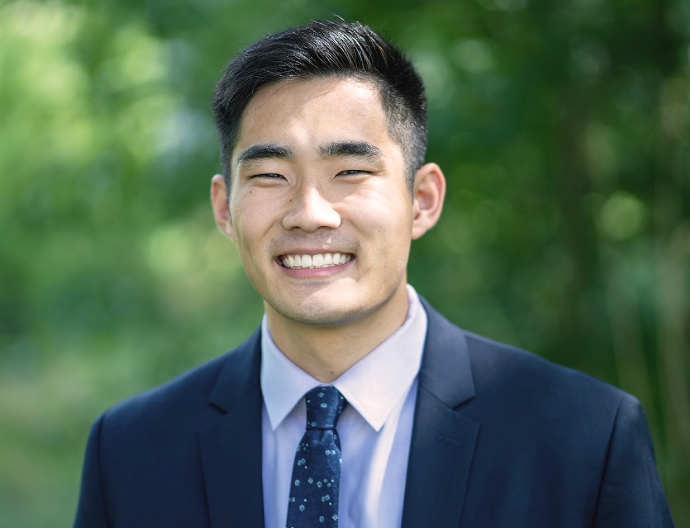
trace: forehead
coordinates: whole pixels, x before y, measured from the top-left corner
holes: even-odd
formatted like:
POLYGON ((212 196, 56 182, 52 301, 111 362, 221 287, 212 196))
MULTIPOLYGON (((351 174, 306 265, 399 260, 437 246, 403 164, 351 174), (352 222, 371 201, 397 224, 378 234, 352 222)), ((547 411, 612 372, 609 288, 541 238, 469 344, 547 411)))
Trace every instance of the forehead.
POLYGON ((288 144, 297 148, 308 148, 335 141, 365 141, 383 146, 391 141, 388 133, 386 117, 381 101, 379 90, 374 82, 366 80, 335 77, 326 77, 314 79, 286 81, 262 87, 250 101, 245 110, 240 124, 237 143, 233 151, 233 162, 237 153, 250 146, 259 143, 288 144))

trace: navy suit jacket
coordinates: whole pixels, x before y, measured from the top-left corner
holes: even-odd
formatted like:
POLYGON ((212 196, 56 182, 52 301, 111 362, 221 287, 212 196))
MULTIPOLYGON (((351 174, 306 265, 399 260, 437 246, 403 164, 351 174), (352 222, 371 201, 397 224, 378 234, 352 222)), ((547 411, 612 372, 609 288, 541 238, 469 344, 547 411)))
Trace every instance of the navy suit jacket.
MULTIPOLYGON (((403 510, 402 528, 585 527, 669 527, 673 525, 655 464, 652 444, 643 411, 636 399, 618 389, 580 373, 550 363, 531 354, 467 333, 452 325, 425 303, 429 324, 419 382, 403 510)), ((108 410, 93 425, 87 446, 80 497, 75 528, 187 527, 192 528, 263 528, 262 455, 260 368, 260 332, 255 332, 242 346, 168 383, 108 410)))

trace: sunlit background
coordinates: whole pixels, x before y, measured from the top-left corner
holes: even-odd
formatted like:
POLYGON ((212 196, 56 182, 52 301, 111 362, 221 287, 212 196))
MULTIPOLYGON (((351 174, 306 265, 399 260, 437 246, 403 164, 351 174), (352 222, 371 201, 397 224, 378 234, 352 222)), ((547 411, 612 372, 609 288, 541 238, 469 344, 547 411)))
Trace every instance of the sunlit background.
POLYGON ((442 223, 413 247, 409 281, 452 321, 469 330, 516 345, 619 386, 642 400, 652 429, 659 468, 678 527, 690 525, 690 2, 683 0, 438 0, 418 1, 228 0, 0 1, 0 527, 58 528, 71 525, 77 500, 82 455, 90 423, 106 408, 238 345, 260 323, 262 305, 245 278, 234 247, 216 231, 208 202, 210 176, 219 171, 218 151, 209 103, 215 82, 233 53, 268 33, 334 14, 370 24, 408 51, 425 78, 429 95, 430 143, 428 158, 441 164, 450 182, 442 223))

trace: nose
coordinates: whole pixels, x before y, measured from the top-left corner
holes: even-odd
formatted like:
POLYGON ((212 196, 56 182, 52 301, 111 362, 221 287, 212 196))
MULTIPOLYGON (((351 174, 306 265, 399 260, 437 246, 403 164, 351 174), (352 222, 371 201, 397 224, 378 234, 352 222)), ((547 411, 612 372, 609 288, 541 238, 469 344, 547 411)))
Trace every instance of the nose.
POLYGON ((282 218, 282 224, 285 230, 300 229, 309 232, 315 231, 320 228, 324 227, 334 229, 340 226, 341 220, 340 214, 334 208, 332 203, 322 195, 322 193, 314 186, 305 186, 292 196, 288 209, 282 218))

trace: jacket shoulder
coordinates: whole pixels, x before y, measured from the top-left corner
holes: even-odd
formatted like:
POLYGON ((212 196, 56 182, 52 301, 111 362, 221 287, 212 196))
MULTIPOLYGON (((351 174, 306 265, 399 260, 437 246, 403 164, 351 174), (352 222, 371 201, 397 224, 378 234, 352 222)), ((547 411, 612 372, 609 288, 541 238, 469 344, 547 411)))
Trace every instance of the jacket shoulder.
POLYGON ((253 376, 258 380, 259 356, 256 349, 256 344, 259 340, 259 329, 245 343, 234 349, 186 372, 161 385, 122 401, 104 413, 104 422, 107 427, 123 430, 167 424, 188 424, 192 422, 200 422, 210 414, 217 414, 218 410, 213 408, 217 393, 227 394, 245 383, 253 376), (218 390, 222 384, 223 391, 218 390))
POLYGON ((479 388, 491 386, 493 390, 508 396, 512 395, 540 402, 545 405, 570 402, 571 406, 588 402, 599 405, 606 404, 615 410, 623 399, 635 399, 615 386, 573 369, 553 363, 533 353, 483 337, 473 333, 462 331, 466 339, 474 379, 479 388))
POLYGON ((495 405, 518 406, 522 404, 531 407, 531 413, 550 406, 562 408, 587 402, 606 403, 607 408, 616 408, 623 398, 633 398, 618 388, 579 371, 555 364, 535 354, 476 334, 460 328, 438 313, 426 300, 421 299, 429 319, 427 342, 429 357, 429 368, 433 369, 436 382, 450 383, 451 378, 466 385, 471 385, 474 403, 495 405))

